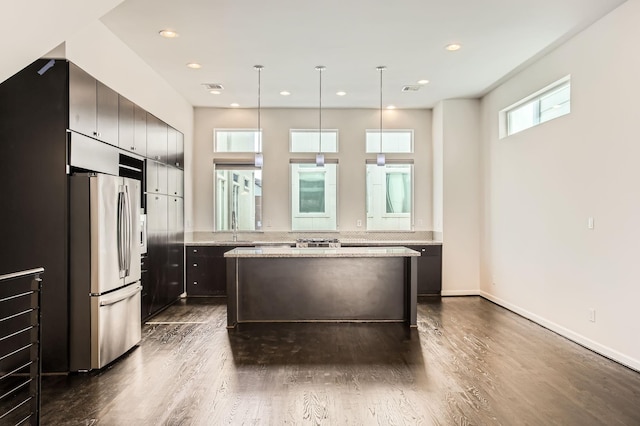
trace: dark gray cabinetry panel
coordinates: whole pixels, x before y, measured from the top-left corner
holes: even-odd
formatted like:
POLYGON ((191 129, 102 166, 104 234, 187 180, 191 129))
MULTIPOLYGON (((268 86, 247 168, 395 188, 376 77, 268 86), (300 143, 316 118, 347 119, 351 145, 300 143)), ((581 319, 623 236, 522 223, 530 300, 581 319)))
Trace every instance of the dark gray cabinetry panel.
POLYGON ((168 204, 169 196, 158 194, 148 194, 146 202, 147 210, 147 243, 148 277, 148 287, 142 291, 148 294, 149 302, 149 314, 153 314, 165 306, 169 302, 168 297, 167 285, 168 261, 168 204))
POLYGON ((168 128, 168 164, 183 169, 184 167, 184 135, 180 132, 170 126, 168 128))
POLYGON ((177 157, 178 131, 170 126, 167 126, 167 139, 168 159, 167 163, 177 167, 176 162, 177 164, 177 157))
POLYGON ((168 194, 172 196, 183 197, 184 178, 184 174, 183 170, 173 167, 169 166, 167 169, 167 179, 168 177, 167 190, 168 194))
POLYGON ((120 95, 119 97, 118 118, 118 146, 122 149, 129 151, 142 156, 146 156, 146 112, 131 101, 120 95))
POLYGON ((150 316, 151 312, 151 299, 149 291, 148 293, 149 285, 149 280, 148 259, 147 255, 143 254, 141 258, 141 284, 142 288, 141 297, 141 321, 150 316))
POLYGON ((147 184, 146 188, 148 193, 168 194, 168 168, 165 164, 147 159, 147 167, 146 174, 147 184))
POLYGON ((96 80, 91 76, 72 63, 69 63, 69 128, 90 137, 97 137, 96 133, 97 103, 97 95, 96 80))
POLYGON ((178 132, 177 137, 177 150, 176 161, 175 165, 179 168, 184 169, 184 135, 180 132, 178 132))
POLYGON ((118 108, 119 104, 118 93, 97 80, 96 85, 97 98, 96 115, 96 126, 95 137, 100 140, 118 147, 118 108))
MULTIPOLYGON (((65 61, 55 61, 54 66, 42 73, 37 73, 48 63, 49 59, 36 61, 0 84, 0 141, 3 188, 3 205, 0 211, 0 239, 3 249, 0 258, 0 274, 4 274, 37 267, 44 267, 42 295, 42 359, 44 372, 68 372, 68 273, 67 267, 68 227, 68 197, 66 168, 67 152, 67 128, 70 120, 68 98, 69 64, 65 61)), ((0 305, 9 305, 14 302, 8 301, 0 305)))
POLYGON ((418 295, 440 295, 442 284, 442 245, 426 245, 424 246, 406 246, 411 249, 420 252, 421 256, 418 260, 418 295))
POLYGON ((145 110, 138 105, 134 105, 134 144, 136 153, 143 156, 147 156, 147 114, 145 110))
POLYGON ((186 288, 187 296, 226 296, 226 260, 224 257, 224 253, 236 247, 230 246, 186 246, 186 288))
POLYGON ((168 247, 167 296, 168 302, 171 302, 179 297, 185 291, 183 282, 184 270, 184 212, 183 199, 179 197, 169 197, 168 202, 168 247))
POLYGON ((184 291, 184 206, 183 199, 179 197, 172 197, 162 194, 147 194, 147 257, 146 261, 148 270, 146 283, 143 279, 143 295, 142 299, 143 309, 143 319, 153 315, 177 299, 184 291))
POLYGON ((168 163, 168 125, 151 114, 147 113, 147 157, 162 163, 168 163))
POLYGON ((74 64, 69 63, 69 119, 68 123, 70 129, 113 145, 118 146, 118 113, 119 101, 117 93, 82 70, 74 64))

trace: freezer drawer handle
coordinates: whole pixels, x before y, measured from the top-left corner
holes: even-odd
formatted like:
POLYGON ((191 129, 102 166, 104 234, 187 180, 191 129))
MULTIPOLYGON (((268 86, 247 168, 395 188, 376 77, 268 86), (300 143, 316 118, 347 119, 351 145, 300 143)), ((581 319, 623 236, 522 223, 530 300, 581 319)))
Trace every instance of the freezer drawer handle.
POLYGON ((133 290, 126 294, 122 296, 112 299, 105 300, 100 302, 98 306, 106 306, 114 304, 126 299, 127 299, 133 296, 137 293, 141 292, 142 288, 142 287, 138 285, 133 290))

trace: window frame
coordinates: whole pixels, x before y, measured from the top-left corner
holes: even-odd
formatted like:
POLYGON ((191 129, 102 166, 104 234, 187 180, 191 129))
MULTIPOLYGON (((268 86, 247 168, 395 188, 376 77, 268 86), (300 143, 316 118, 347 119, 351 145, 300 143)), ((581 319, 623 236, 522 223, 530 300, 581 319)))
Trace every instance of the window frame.
POLYGON ((499 117, 500 139, 520 133, 524 131, 538 126, 542 124, 567 115, 571 114, 571 75, 569 74, 537 91, 514 103, 503 109, 499 113, 499 117), (568 87, 568 95, 567 100, 563 103, 568 103, 567 111, 559 115, 544 119, 541 109, 541 103, 545 98, 558 92, 568 87), (513 113, 528 105, 533 105, 535 115, 530 125, 516 131, 512 130, 511 118, 513 113))
POLYGON ((320 145, 318 150, 302 151, 293 149, 293 134, 297 132, 302 133, 317 133, 320 131, 317 129, 295 129, 293 128, 289 130, 289 152, 292 153, 339 153, 339 129, 322 129, 321 134, 336 134, 336 151, 322 150, 322 140, 318 141, 320 145))
POLYGON ((257 153, 262 152, 263 148, 263 129, 249 128, 213 128, 213 153, 257 153), (258 142, 254 141, 254 150, 218 150, 218 132, 238 133, 242 132, 249 133, 254 133, 257 137, 257 141, 258 142))
MULTIPOLYGON (((213 160, 213 223, 214 233, 231 233, 234 229, 219 229, 218 206, 218 170, 236 171, 249 170, 254 172, 258 170, 262 172, 262 167, 256 166, 251 160, 225 159, 218 159, 213 160)), ((239 194, 247 190, 247 181, 251 186, 251 182, 238 174, 238 179, 236 183, 233 175, 225 179, 228 186, 227 190, 231 192, 237 188, 239 194)), ((254 224, 259 221, 260 226, 255 225, 253 229, 238 229, 238 232, 263 232, 264 224, 264 220, 261 210, 259 220, 256 209, 254 204, 253 210, 254 224)), ((264 196, 263 187, 263 178, 261 175, 260 180, 260 194, 261 200, 260 205, 263 205, 264 196)), ((227 210, 230 207, 226 205, 227 210)), ((239 207, 234 210, 238 211, 239 207)), ((256 180, 254 175, 254 181, 256 180)))
MULTIPOLYGON (((339 213, 340 209, 339 204, 339 162, 337 158, 326 159, 323 166, 316 166, 314 159, 302 159, 297 158, 289 160, 289 214, 290 232, 338 232, 339 228, 339 213), (292 166, 296 164, 306 164, 313 167, 309 167, 308 171, 311 173, 316 173, 320 170, 326 172, 326 166, 331 165, 335 165, 335 211, 333 215, 327 212, 326 189, 326 178, 325 181, 325 212, 321 213, 314 212, 312 213, 300 212, 299 205, 300 200, 298 194, 298 201, 295 214, 294 211, 294 193, 293 195, 294 174, 292 166), (313 219, 330 219, 335 216, 335 229, 294 229, 294 217, 308 218, 313 219)), ((298 184, 298 193, 299 191, 299 182, 298 184)), ((301 172, 298 170, 297 175, 301 172)))
POLYGON ((414 129, 382 129, 382 136, 380 139, 379 148, 378 150, 370 151, 368 148, 368 134, 379 134, 381 129, 365 129, 365 153, 370 154, 380 153, 391 154, 402 154, 406 155, 415 153, 415 146, 414 129), (408 133, 410 136, 410 151, 387 151, 383 150, 383 142, 385 134, 393 134, 396 133, 408 133))
MULTIPOLYGON (((411 232, 415 231, 415 169, 414 159, 387 159, 385 166, 378 166, 375 159, 367 159, 365 167, 365 228, 367 232, 411 232), (409 229, 381 229, 370 226, 369 219, 375 217, 369 213, 371 212, 369 207, 371 203, 370 198, 369 179, 367 170, 368 166, 385 167, 385 176, 388 172, 387 165, 392 166, 410 166, 410 172, 411 184, 410 199, 411 205, 408 213, 387 213, 386 203, 382 203, 380 218, 387 218, 391 219, 396 218, 400 219, 409 217, 409 229)), ((388 191, 385 185, 385 194, 388 191)))

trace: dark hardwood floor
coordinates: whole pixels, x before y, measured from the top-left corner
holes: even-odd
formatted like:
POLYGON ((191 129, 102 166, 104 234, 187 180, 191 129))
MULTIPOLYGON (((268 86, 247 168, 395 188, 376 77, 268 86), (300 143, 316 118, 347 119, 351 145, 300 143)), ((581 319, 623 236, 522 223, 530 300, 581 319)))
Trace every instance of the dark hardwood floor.
POLYGON ((640 425, 640 374, 596 354, 477 296, 420 300, 417 331, 400 324, 245 324, 235 331, 227 332, 225 299, 191 299, 175 304, 144 326, 141 345, 100 373, 44 377, 43 382, 43 425, 277 425, 290 424, 363 425, 640 425))

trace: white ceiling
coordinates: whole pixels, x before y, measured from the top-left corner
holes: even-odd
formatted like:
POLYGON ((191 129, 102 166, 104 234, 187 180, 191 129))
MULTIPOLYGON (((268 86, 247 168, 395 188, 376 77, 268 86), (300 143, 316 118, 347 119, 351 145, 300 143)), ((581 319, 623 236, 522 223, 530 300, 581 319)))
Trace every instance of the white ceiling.
POLYGON ((103 23, 195 106, 228 107, 235 101, 242 107, 257 107, 257 73, 253 67, 257 63, 265 66, 261 76, 261 107, 319 107, 319 80, 315 65, 326 65, 323 75, 323 107, 344 108, 379 108, 380 101, 378 64, 388 66, 383 76, 383 105, 393 104, 399 108, 431 108, 441 99, 478 97, 502 79, 529 61, 543 54, 621 4, 623 0, 411 0, 126 0, 102 18, 103 23), (225 88, 221 95, 208 94, 202 83, 221 83, 225 88), (431 81, 417 92, 401 92, 403 85, 415 85, 420 78, 431 81), (171 29, 180 33, 178 38, 166 39, 157 35, 160 29, 171 29), (462 50, 450 52, 443 48, 453 42, 462 44, 462 50), (202 63, 202 69, 194 70, 184 66, 190 62, 202 63), (283 90, 291 91, 292 95, 285 97, 278 93, 283 90), (348 93, 343 98, 335 95, 340 89, 348 93))

